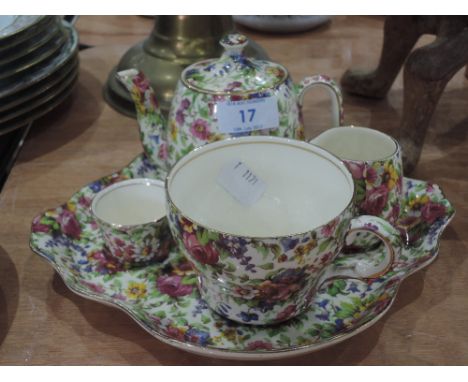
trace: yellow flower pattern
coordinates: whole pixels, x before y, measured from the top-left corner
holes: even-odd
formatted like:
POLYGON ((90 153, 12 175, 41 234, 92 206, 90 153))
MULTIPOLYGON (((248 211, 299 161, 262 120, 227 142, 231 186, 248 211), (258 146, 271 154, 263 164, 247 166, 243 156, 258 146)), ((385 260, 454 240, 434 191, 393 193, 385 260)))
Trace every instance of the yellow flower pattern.
POLYGON ((388 189, 391 190, 396 186, 399 179, 399 175, 394 166, 392 162, 386 162, 384 165, 384 172, 382 175, 382 184, 387 184, 388 189))
POLYGON ((135 86, 134 86, 131 91, 132 98, 135 102, 135 107, 138 114, 145 115, 147 111, 144 104, 141 99, 139 89, 135 86), (136 101, 139 100, 138 102, 136 101))
POLYGON ((306 244, 297 246, 294 250, 295 255, 295 259, 298 263, 300 265, 304 265, 305 263, 305 256, 317 246, 317 242, 315 239, 311 239, 306 244))
POLYGON ((172 120, 170 124, 170 132, 172 140, 175 142, 177 141, 178 132, 176 124, 174 120, 172 120))
POLYGON ((131 280, 128 284, 126 291, 126 295, 130 298, 133 299, 137 299, 145 297, 147 293, 147 291, 145 283, 139 283, 132 281, 131 280))
POLYGON ((76 203, 72 202, 73 201, 68 201, 67 204, 67 209, 72 212, 75 212, 76 210, 76 203))
POLYGON ((419 210, 419 209, 430 201, 429 196, 426 194, 422 195, 419 195, 416 197, 408 201, 408 207, 414 210, 419 210))

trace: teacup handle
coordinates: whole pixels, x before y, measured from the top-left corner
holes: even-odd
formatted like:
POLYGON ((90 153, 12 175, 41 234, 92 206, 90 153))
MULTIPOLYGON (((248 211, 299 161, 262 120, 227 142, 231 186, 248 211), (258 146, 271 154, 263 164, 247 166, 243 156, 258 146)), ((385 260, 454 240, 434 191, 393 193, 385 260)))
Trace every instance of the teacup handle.
POLYGON ((383 242, 385 250, 385 257, 383 260, 379 259, 378 263, 372 263, 360 260, 356 261, 352 267, 334 266, 329 266, 321 277, 318 283, 318 290, 327 280, 338 278, 352 278, 364 281, 382 276, 389 272, 397 259, 402 247, 402 243, 400 234, 390 223, 379 217, 368 215, 362 215, 351 220, 349 228, 345 238, 345 244, 350 245, 354 241, 355 235, 361 232, 366 233, 371 233, 383 242))
POLYGON ((327 76, 319 74, 314 76, 306 77, 300 82, 297 88, 298 92, 298 103, 300 107, 302 107, 305 93, 313 87, 316 86, 321 86, 326 88, 329 92, 332 104, 332 115, 333 121, 331 127, 335 127, 343 125, 343 100, 341 91, 337 83, 333 80, 327 76))

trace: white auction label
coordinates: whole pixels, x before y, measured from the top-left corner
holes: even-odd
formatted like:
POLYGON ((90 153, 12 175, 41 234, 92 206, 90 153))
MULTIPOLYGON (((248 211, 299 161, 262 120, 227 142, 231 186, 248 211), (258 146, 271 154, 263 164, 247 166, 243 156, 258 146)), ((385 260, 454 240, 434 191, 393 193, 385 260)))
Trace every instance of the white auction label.
POLYGON ((220 131, 224 133, 239 133, 248 132, 265 129, 275 129, 279 127, 279 119, 278 106, 276 97, 265 97, 239 101, 224 101, 217 103, 217 116, 220 131))
POLYGON ((243 163, 239 159, 222 167, 217 179, 218 183, 233 197, 242 204, 246 206, 251 206, 260 199, 266 189, 266 184, 243 163))

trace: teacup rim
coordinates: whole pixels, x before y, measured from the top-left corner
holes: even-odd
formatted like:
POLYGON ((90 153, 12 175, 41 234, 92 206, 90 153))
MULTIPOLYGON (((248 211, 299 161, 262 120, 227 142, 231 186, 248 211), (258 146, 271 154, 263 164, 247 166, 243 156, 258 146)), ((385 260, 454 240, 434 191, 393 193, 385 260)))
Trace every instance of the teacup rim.
POLYGON ((289 138, 270 136, 244 136, 242 137, 232 137, 197 147, 189 153, 178 160, 166 175, 164 183, 166 195, 166 202, 170 207, 173 207, 186 219, 197 226, 203 227, 210 231, 224 236, 235 237, 242 237, 251 240, 267 240, 271 239, 296 237, 305 235, 329 224, 342 215, 351 208, 354 200, 355 186, 351 173, 343 161, 338 157, 327 150, 308 142, 289 138), (189 161, 199 155, 199 151, 212 150, 219 146, 226 146, 232 144, 237 141, 260 142, 276 142, 296 146, 301 146, 308 151, 313 151, 317 150, 326 156, 328 156, 336 166, 346 177, 351 188, 350 196, 350 200, 342 210, 331 219, 322 224, 314 226, 302 232, 281 235, 261 236, 238 234, 226 232, 199 222, 187 216, 175 203, 172 199, 169 190, 169 184, 174 173, 183 161, 189 161))
MULTIPOLYGON (((333 133, 334 129, 338 130, 351 129, 362 130, 367 131, 371 131, 376 134, 391 139, 395 146, 395 148, 392 154, 378 158, 365 160, 353 159, 342 157, 339 158, 343 161, 354 162, 380 162, 389 160, 397 155, 400 150, 400 145, 397 139, 390 135, 370 127, 351 125, 338 126, 330 128, 322 132, 317 136, 308 142, 321 148, 317 143, 313 142, 319 137, 326 134, 333 133)), ((331 154, 336 156, 335 154, 331 153, 331 154)))
MULTIPOLYGON (((148 178, 132 178, 116 182, 109 186, 101 190, 94 196, 90 207, 89 208, 92 216, 100 222, 114 229, 123 230, 132 229, 136 227, 141 227, 149 224, 153 224, 157 223, 165 218, 166 214, 160 218, 148 221, 143 223, 131 224, 122 224, 114 223, 100 217, 97 213, 96 208, 99 201, 103 197, 110 192, 118 188, 119 188, 136 184, 145 184, 158 187, 164 190, 164 182, 160 180, 148 178)), ((164 199, 163 204, 167 203, 164 199)))

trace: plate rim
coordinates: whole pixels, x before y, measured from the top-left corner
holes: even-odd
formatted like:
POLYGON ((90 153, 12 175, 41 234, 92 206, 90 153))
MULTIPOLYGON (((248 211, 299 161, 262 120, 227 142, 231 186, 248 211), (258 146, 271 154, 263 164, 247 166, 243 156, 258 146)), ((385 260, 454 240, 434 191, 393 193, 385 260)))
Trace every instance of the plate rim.
MULTIPOLYGON (((7 16, 13 16, 14 20, 13 24, 20 18, 24 17, 29 18, 31 18, 31 20, 28 24, 24 25, 23 24, 20 28, 16 29, 11 33, 6 35, 2 35, 0 29, 0 40, 6 38, 13 37, 16 33, 20 33, 25 30, 29 28, 38 22, 46 16, 42 15, 4 15, 7 16)), ((11 27, 12 24, 8 24, 4 29, 11 27)))
MULTIPOLYGON (((0 38, 0 54, 3 50, 7 50, 15 46, 20 43, 24 42, 28 36, 28 32, 33 34, 40 31, 42 27, 44 27, 56 17, 58 17, 54 15, 35 15, 39 17, 32 23, 22 28, 17 30, 12 34, 7 35, 0 38), (7 43, 14 43, 10 45, 7 43), (6 46, 3 45, 6 44, 6 46)), ((16 15, 19 16, 26 16, 24 15, 16 15)))
MULTIPOLYGON (((57 24, 50 27, 54 29, 48 31, 43 35, 36 41, 22 49, 12 58, 11 56, 0 60, 0 66, 9 65, 14 64, 15 61, 20 59, 30 54, 44 46, 60 33, 61 25, 57 23, 57 24)), ((19 45, 25 43, 26 41, 17 44, 19 45)), ((18 47, 14 48, 18 50, 18 47)))
POLYGON ((63 81, 57 83, 43 92, 39 97, 33 99, 33 105, 28 105, 28 107, 24 109, 16 110, 10 114, 6 111, 6 115, 2 120, 1 113, 0 114, 0 131, 1 129, 1 125, 6 124, 10 121, 19 118, 25 114, 30 112, 43 105, 48 102, 53 100, 59 95, 69 86, 76 80, 79 74, 78 66, 77 66, 69 72, 70 76, 63 81))
POLYGON ((55 97, 49 101, 50 103, 44 108, 40 108, 38 112, 28 116, 28 118, 14 121, 12 125, 3 127, 0 126, 0 136, 4 135, 25 125, 31 123, 40 118, 46 114, 50 112, 57 107, 69 97, 74 89, 78 79, 78 74, 73 82, 72 81, 68 88, 66 88, 60 93, 55 97))
MULTIPOLYGON (((60 34, 56 40, 51 40, 46 44, 39 48, 44 50, 37 55, 32 54, 35 52, 31 52, 32 58, 31 60, 27 60, 26 56, 20 57, 18 61, 24 61, 18 66, 5 70, 0 67, 0 81, 8 80, 10 77, 14 77, 21 74, 25 71, 32 69, 37 65, 39 65, 48 59, 52 57, 55 53, 59 51, 66 45, 68 40, 67 36, 67 32, 63 33, 65 34, 60 34), (50 46, 46 45, 50 44, 50 46)), ((12 64, 10 62, 7 66, 12 64)))
MULTIPOLYGON (((32 91, 32 95, 28 94, 18 98, 18 95, 16 95, 15 99, 6 104, 2 100, 2 104, 0 106, 0 114, 6 112, 10 109, 16 107, 29 100, 37 96, 42 92, 50 89, 58 82, 62 79, 68 74, 72 73, 73 70, 79 68, 79 60, 76 55, 76 60, 70 60, 70 65, 66 65, 60 68, 56 71, 52 72, 50 76, 44 79, 44 81, 51 78, 53 74, 57 74, 58 71, 62 69, 67 69, 56 78, 52 79, 52 81, 48 82, 47 81, 43 84, 38 83, 31 86, 31 88, 38 85, 42 85, 32 91)), ((27 88, 23 90, 28 90, 27 88)))

